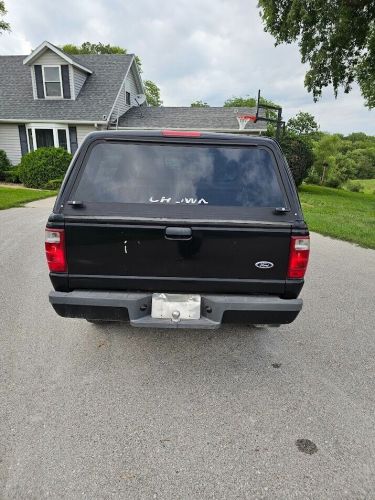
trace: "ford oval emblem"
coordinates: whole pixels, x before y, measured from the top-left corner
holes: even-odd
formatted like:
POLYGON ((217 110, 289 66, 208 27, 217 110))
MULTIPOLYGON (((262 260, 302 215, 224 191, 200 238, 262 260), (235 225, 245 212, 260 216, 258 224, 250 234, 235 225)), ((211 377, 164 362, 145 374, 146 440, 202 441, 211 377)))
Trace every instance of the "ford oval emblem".
POLYGON ((266 261, 259 261, 255 263, 255 265, 256 267, 262 269, 269 269, 274 267, 274 264, 272 262, 266 261))

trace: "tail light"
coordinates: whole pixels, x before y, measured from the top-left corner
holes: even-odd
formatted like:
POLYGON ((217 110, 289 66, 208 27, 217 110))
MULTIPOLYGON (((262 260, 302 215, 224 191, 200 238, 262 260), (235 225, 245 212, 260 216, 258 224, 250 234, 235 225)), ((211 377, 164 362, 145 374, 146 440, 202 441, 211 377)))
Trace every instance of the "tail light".
POLYGON ((300 279, 304 277, 307 267, 309 257, 310 247, 310 238, 307 236, 291 236, 290 249, 288 272, 288 278, 295 279, 300 279))
POLYGON ((45 249, 47 261, 49 268, 50 272, 66 272, 67 270, 66 254, 65 249, 65 234, 64 229, 46 228, 45 235, 45 249))

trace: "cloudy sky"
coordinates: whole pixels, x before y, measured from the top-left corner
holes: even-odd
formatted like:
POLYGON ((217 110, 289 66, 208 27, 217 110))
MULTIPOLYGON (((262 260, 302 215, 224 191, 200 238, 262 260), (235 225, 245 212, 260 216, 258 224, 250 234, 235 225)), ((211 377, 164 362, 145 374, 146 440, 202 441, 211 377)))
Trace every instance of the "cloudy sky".
POLYGON ((80 44, 85 41, 109 43, 122 46, 141 57, 144 71, 143 76, 156 82, 161 89, 162 97, 165 106, 188 106, 194 100, 201 99, 214 106, 220 106, 229 96, 248 95, 255 96, 259 87, 264 96, 282 105, 286 119, 301 110, 307 111, 315 115, 323 130, 346 133, 353 131, 362 131, 375 134, 375 111, 368 111, 357 87, 348 95, 341 93, 336 101, 331 88, 326 89, 322 100, 316 104, 304 88, 303 83, 305 68, 301 63, 297 45, 274 46, 273 38, 264 32, 256 0, 130 0, 65 0, 61 2, 42 0, 4 0, 8 11, 7 20, 11 23, 12 33, 0 36, 0 54, 27 54, 41 42, 47 40, 57 45, 68 43, 80 44))

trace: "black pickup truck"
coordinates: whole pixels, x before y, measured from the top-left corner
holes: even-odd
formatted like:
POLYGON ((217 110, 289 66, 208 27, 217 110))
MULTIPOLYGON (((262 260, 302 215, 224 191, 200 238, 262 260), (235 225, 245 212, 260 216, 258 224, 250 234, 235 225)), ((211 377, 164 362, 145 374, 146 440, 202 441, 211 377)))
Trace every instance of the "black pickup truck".
POLYGON ((237 135, 164 130, 160 131, 109 131, 91 133, 85 140, 72 160, 46 228, 46 252, 53 288, 48 298, 56 312, 63 317, 84 318, 91 322, 126 321, 137 327, 215 328, 224 323, 271 324, 291 323, 302 309, 302 300, 297 298, 303 285, 309 254, 309 235, 291 173, 278 144, 272 139, 237 135))

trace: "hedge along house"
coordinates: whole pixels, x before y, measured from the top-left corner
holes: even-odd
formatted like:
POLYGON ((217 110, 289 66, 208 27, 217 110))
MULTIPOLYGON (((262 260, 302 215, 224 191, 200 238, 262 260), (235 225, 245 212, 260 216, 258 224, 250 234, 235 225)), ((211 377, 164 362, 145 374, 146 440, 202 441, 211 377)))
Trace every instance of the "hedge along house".
POLYGON ((70 56, 46 40, 28 56, 0 56, 0 146, 14 165, 19 163, 22 155, 41 147, 63 147, 73 154, 88 133, 97 130, 110 128, 112 124, 116 125, 119 117, 132 107, 139 106, 137 96, 145 94, 134 55, 90 55, 70 56))
POLYGON ((166 128, 254 134, 258 134, 266 129, 265 123, 249 121, 242 131, 237 118, 244 115, 255 115, 255 108, 236 108, 214 107, 203 108, 181 107, 150 107, 145 100, 144 89, 134 55, 89 55, 71 56, 46 40, 28 56, 0 56, 0 146, 14 165, 18 164, 22 155, 41 147, 63 147, 73 154, 89 132, 104 129, 159 129, 166 128))

